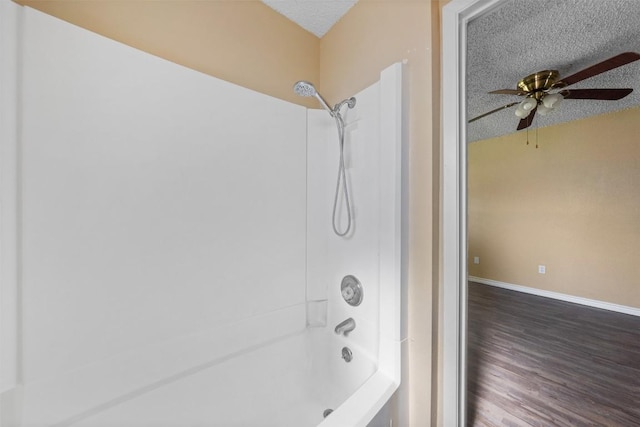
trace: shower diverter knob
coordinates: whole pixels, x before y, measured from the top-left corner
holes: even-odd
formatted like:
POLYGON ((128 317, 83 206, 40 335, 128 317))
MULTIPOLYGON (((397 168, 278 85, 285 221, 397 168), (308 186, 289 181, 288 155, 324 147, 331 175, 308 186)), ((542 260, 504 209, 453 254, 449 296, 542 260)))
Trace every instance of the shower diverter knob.
POLYGON ((351 287, 347 287, 343 289, 342 290, 342 295, 345 300, 348 301, 354 298, 355 292, 351 287))
POLYGON ((347 303, 352 306, 358 306, 362 301, 363 297, 363 293, 362 286, 358 279, 351 275, 347 275, 342 279, 341 286, 341 292, 342 296, 347 303))

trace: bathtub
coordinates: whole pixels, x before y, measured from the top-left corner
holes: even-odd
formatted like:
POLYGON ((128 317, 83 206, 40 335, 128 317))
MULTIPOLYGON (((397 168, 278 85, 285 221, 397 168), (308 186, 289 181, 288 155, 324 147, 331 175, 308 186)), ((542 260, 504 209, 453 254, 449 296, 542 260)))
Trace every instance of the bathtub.
MULTIPOLYGON (((128 353, 78 370, 65 376, 22 386, 2 395, 2 427, 144 427, 199 427, 365 427, 390 397, 399 384, 390 373, 381 369, 378 354, 370 354, 348 337, 335 334, 332 327, 305 327, 306 307, 296 306, 240 322, 224 330, 217 329, 128 353), (352 353, 351 362, 342 359, 342 347, 349 347, 352 353), (249 341, 256 343, 248 347, 244 344, 249 341)), ((385 343, 386 349, 398 352, 391 343, 385 343)))
POLYGON ((283 427, 342 426, 358 424, 346 424, 348 415, 340 406, 355 391, 367 383, 376 370, 374 361, 354 349, 354 359, 348 364, 340 358, 340 343, 325 330, 312 329, 294 333, 232 356, 190 370, 162 381, 158 384, 126 395, 67 421, 64 425, 79 427, 125 426, 130 427, 156 426, 283 427), (332 360, 328 360, 326 349, 329 340, 334 342, 330 344, 332 360), (323 415, 327 409, 337 410, 325 419, 323 415))

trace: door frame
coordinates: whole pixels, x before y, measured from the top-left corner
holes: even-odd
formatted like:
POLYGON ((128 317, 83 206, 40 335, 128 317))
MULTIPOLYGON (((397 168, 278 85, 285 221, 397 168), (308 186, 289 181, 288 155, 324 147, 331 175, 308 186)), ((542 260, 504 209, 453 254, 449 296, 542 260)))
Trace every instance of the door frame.
POLYGON ((466 427, 466 369, 467 277, 467 139, 466 132, 467 114, 466 91, 467 25, 472 20, 490 13, 500 6, 506 0, 453 0, 442 9, 442 200, 442 274, 441 278, 442 330, 442 426, 447 427, 466 427))

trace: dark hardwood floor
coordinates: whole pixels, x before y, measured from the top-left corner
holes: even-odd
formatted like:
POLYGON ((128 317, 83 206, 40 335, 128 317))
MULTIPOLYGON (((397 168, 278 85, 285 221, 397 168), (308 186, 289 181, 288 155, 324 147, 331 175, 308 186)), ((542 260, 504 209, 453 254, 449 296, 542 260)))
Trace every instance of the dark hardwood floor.
POLYGON ((468 378, 467 394, 468 426, 625 426, 640 426, 640 317, 611 312, 475 283, 469 283, 468 378))

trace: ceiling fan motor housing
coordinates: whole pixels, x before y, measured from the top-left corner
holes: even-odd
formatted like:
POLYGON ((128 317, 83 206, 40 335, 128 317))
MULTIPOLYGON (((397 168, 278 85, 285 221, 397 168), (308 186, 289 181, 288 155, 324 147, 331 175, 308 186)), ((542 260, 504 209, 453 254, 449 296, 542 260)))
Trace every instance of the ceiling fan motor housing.
POLYGON ((527 95, 533 97, 537 100, 540 101, 551 88, 558 87, 559 72, 556 70, 545 70, 530 75, 518 82, 517 87, 527 95))

